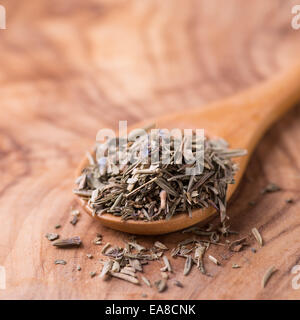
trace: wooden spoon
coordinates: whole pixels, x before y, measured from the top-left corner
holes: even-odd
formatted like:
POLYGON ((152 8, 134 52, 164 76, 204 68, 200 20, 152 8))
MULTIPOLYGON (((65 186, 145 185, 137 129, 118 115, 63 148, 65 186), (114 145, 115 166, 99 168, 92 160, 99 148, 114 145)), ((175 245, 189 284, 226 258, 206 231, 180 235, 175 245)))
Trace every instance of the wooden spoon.
MULTIPOLYGON (((169 129, 176 128, 188 128, 192 129, 199 128, 203 128, 211 135, 224 138, 229 143, 231 148, 243 148, 248 150, 248 155, 234 160, 240 168, 235 177, 236 183, 229 186, 227 198, 229 200, 239 183, 245 170, 250 157, 256 145, 267 129, 300 99, 300 64, 299 64, 271 79, 252 88, 231 97, 218 101, 200 109, 189 110, 179 113, 164 116, 154 120, 145 121, 134 126, 133 128, 145 127, 150 123, 155 123, 157 128, 165 128, 169 129)), ((185 213, 175 215, 169 221, 163 220, 146 222, 129 220, 124 222, 118 217, 108 214, 93 217, 107 227, 129 233, 151 235, 168 233, 186 228, 200 222, 206 222, 216 213, 216 209, 210 208, 208 209, 200 209, 194 210, 191 218, 185 213)), ((77 170, 77 177, 81 174, 82 169, 87 166, 88 160, 84 159, 77 170)), ((91 215, 91 211, 83 200, 78 197, 80 204, 84 206, 85 210, 91 215)))

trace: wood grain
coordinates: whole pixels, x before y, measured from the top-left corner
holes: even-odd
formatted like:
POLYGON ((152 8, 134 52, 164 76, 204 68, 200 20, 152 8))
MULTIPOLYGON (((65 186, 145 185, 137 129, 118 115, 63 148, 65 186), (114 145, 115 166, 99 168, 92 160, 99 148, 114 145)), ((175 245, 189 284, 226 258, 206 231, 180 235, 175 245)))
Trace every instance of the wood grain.
MULTIPOLYGON (((241 0, 217 1, 175 1, 73 0, 57 1, 33 0, 26 2, 12 0, 0 2, 7 10, 7 30, 0 30, 0 181, 0 265, 5 266, 7 279, 6 290, 0 290, 0 299, 140 299, 143 292, 155 299, 299 299, 300 291, 292 289, 292 267, 300 262, 299 218, 300 160, 298 148, 300 140, 300 107, 295 107, 266 134, 253 155, 244 178, 229 208, 233 228, 243 236, 249 234, 252 227, 257 227, 261 232, 266 245, 254 255, 249 248, 222 261, 223 248, 212 248, 212 254, 221 259, 222 268, 207 262, 207 268, 215 277, 204 277, 194 269, 187 279, 181 273, 184 262, 178 259, 172 261, 177 279, 183 282, 184 289, 175 287, 161 295, 145 287, 130 286, 114 279, 106 283, 88 276, 90 271, 100 271, 100 248, 90 243, 98 232, 102 232, 105 241, 122 245, 128 235, 104 228, 85 214, 74 228, 70 223, 70 209, 75 203, 72 193, 74 171, 84 153, 93 143, 98 129, 102 127, 116 127, 119 120, 128 120, 129 124, 168 113, 202 106, 208 102, 227 96, 270 77, 299 57, 300 43, 300 32, 290 28, 291 8, 295 1, 255 0, 246 2, 241 0), (61 236, 81 235, 84 245, 82 249, 60 251, 51 246, 44 234, 53 231, 58 222, 63 227, 58 230, 61 236), (275 265, 279 270, 271 279, 265 289, 260 289, 261 278, 270 265, 275 265), (259 190, 271 181, 281 185, 282 191, 262 196, 259 190), (69 263, 65 266, 54 266, 54 259, 65 259, 69 263), (242 269, 231 269, 233 263, 241 264, 242 269), (294 204, 286 204, 285 199, 294 198, 294 204), (95 259, 86 259, 86 253, 92 253, 95 259), (81 265, 82 271, 75 271, 77 263, 81 265), (250 199, 257 202, 255 206, 249 206, 250 199)), ((140 242, 149 247, 156 238, 172 247, 185 236, 179 233, 158 237, 137 237, 140 242)), ((155 280, 155 270, 159 269, 159 262, 145 267, 145 271, 151 280, 155 280)), ((253 239, 250 246, 258 247, 253 239)))

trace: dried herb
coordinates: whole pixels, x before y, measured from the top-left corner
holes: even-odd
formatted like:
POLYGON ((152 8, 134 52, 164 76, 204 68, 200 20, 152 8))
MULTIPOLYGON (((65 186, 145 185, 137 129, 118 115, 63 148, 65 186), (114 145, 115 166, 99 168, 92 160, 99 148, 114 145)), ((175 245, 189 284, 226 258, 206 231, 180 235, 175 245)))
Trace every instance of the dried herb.
POLYGON ((252 233, 260 246, 262 247, 263 245, 263 240, 258 230, 256 229, 258 228, 253 228, 252 231, 252 233))
MULTIPOLYGON (((111 270, 113 272, 119 272, 120 270, 120 263, 118 261, 114 261, 112 265, 111 270)), ((134 272, 136 270, 132 269, 134 270, 130 270, 134 272)))
POLYGON ((271 277, 277 270, 274 266, 272 266, 269 268, 268 269, 264 275, 262 279, 262 288, 266 288, 265 287, 271 277))
MULTIPOLYGON (((150 221, 162 219, 169 219, 180 212, 187 212, 191 217, 193 209, 213 207, 219 212, 221 221, 224 222, 226 218, 226 196, 228 184, 234 183, 234 177, 237 167, 230 158, 246 155, 246 150, 230 150, 227 143, 222 139, 204 141, 204 170, 198 174, 187 174, 184 170, 196 168, 195 164, 190 164, 186 157, 181 164, 176 161, 177 155, 185 149, 186 140, 179 142, 174 138, 171 142, 170 147, 167 152, 164 143, 166 138, 163 133, 159 133, 159 139, 151 139, 147 140, 142 136, 134 141, 127 143, 127 151, 130 156, 126 158, 119 143, 122 138, 108 140, 103 144, 97 144, 95 148, 95 154, 87 154, 89 164, 83 170, 81 176, 77 178, 76 182, 78 186, 73 192, 87 202, 94 215, 100 215, 105 212, 118 216, 125 220, 131 219, 136 220, 150 221), (157 151, 160 155, 164 149, 170 160, 167 164, 161 159, 151 162, 152 153, 157 151), (109 150, 116 144, 119 157, 109 150)), ((197 139, 194 135, 191 142, 190 156, 194 158, 196 154, 197 139)))
POLYGON ((172 272, 172 268, 170 263, 167 257, 165 256, 163 256, 163 260, 165 265, 165 269, 170 272, 172 272))
POLYGON ((237 264, 233 264, 232 267, 234 269, 241 268, 241 266, 237 264))
POLYGON ((200 244, 198 244, 196 245, 195 254, 195 259, 197 266, 198 269, 204 274, 206 274, 206 271, 204 267, 203 257, 207 247, 200 244))
POLYGON ((147 250, 145 249, 146 248, 142 246, 135 242, 129 242, 129 244, 128 242, 129 246, 135 249, 139 252, 147 250))
POLYGON ((220 265, 220 263, 216 258, 211 255, 210 256, 209 254, 208 259, 214 263, 214 264, 219 265, 220 265))
POLYGON ((73 225, 76 225, 78 221, 78 218, 75 214, 75 216, 73 216, 72 220, 69 222, 73 225))
POLYGON ((110 243, 106 243, 104 247, 102 248, 101 253, 104 254, 105 254, 107 248, 108 249, 110 247, 110 243))
POLYGON ((242 250, 244 246, 248 246, 247 242, 246 244, 247 237, 245 237, 240 239, 239 239, 232 242, 229 246, 229 250, 233 252, 238 252, 242 250))
POLYGON ((266 187, 262 189, 261 193, 263 194, 275 192, 279 191, 282 189, 279 186, 274 183, 269 183, 266 187))
POLYGON ((176 285, 178 287, 183 288, 183 284, 179 281, 178 280, 174 280, 174 285, 176 285))
POLYGON ((144 276, 141 277, 141 278, 146 285, 150 287, 151 287, 151 284, 149 280, 144 276))
POLYGON ((94 244, 97 245, 101 245, 102 243, 102 235, 98 234, 100 235, 97 235, 95 239, 93 241, 94 244))
POLYGON ((64 260, 55 260, 55 264, 67 265, 66 264, 68 263, 64 260))
POLYGON ((136 277, 135 270, 133 270, 133 271, 125 267, 126 268, 121 269, 121 270, 120 272, 124 274, 126 274, 133 277, 136 277))
POLYGON ((90 272, 90 277, 92 278, 96 276, 96 272, 90 272))
POLYGON ((130 282, 134 284, 139 284, 139 280, 136 278, 122 273, 112 272, 111 271, 110 275, 117 278, 124 280, 128 282, 130 282))
POLYGON ((59 238, 59 235, 55 233, 48 233, 47 232, 46 237, 49 241, 53 241, 59 238))
POLYGON ((168 247, 166 246, 162 243, 158 241, 157 240, 154 244, 155 247, 162 250, 168 250, 168 247))
POLYGON ((100 278, 102 278, 107 274, 108 274, 112 267, 113 263, 113 261, 111 260, 109 260, 105 262, 102 269, 100 276, 100 278))
POLYGON ((295 201, 291 198, 289 198, 284 201, 288 204, 294 203, 293 202, 295 201))
POLYGON ((167 281, 165 279, 161 279, 156 281, 155 280, 154 284, 158 291, 159 292, 161 293, 162 292, 166 290, 167 286, 167 281))
POLYGON ((190 273, 192 266, 192 256, 190 255, 189 254, 186 258, 185 267, 184 265, 184 270, 183 274, 186 276, 190 273))
POLYGON ((71 211, 71 215, 74 216, 78 217, 80 215, 80 211, 78 209, 74 209, 71 211))
POLYGON ((142 266, 139 260, 137 259, 133 259, 129 258, 129 264, 137 271, 141 271, 139 272, 143 271, 142 266))
POLYGON ((92 254, 88 254, 86 255, 88 259, 92 259, 93 257, 93 255, 92 254))
POLYGON ((58 240, 57 240, 52 244, 55 246, 59 248, 77 247, 81 245, 81 240, 79 236, 74 236, 76 237, 66 239, 58 240))
POLYGON ((58 229, 62 227, 60 226, 62 225, 58 224, 56 226, 55 224, 55 229, 58 229))
MULTIPOLYGON (((160 252, 156 253, 151 250, 144 247, 139 244, 134 240, 125 243, 125 248, 121 248, 117 246, 112 246, 108 243, 102 253, 104 255, 109 257, 109 260, 103 262, 103 267, 100 276, 101 278, 108 274, 114 277, 136 284, 138 283, 136 272, 143 272, 143 265, 148 263, 148 261, 158 260, 161 256, 160 252)), ((142 276, 141 280, 149 286, 151 286, 150 282, 147 278, 142 276)))

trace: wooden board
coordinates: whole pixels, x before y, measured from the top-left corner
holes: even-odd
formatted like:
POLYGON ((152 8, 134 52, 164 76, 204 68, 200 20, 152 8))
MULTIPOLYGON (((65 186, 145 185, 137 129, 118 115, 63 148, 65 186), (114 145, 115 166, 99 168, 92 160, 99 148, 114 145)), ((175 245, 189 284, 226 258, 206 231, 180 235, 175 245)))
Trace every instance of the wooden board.
MULTIPOLYGON (((129 235, 106 229, 84 214, 75 227, 70 224, 70 209, 75 203, 72 191, 75 169, 85 152, 93 143, 98 129, 105 127, 116 127, 119 120, 128 120, 129 124, 151 117, 180 110, 203 106, 208 102, 227 96, 270 77, 300 55, 300 32, 291 28, 291 8, 295 1, 257 0, 202 1, 168 0, 163 1, 55 0, 2 1, 7 13, 7 30, 0 30, 0 218, 0 265, 6 269, 6 289, 0 289, 0 299, 140 299, 143 292, 151 299, 299 299, 300 291, 292 288, 292 267, 300 263, 300 197, 300 158, 299 154, 300 132, 300 107, 295 107, 265 135, 252 158, 245 176, 229 208, 233 228, 243 236, 249 234, 252 227, 258 227, 266 244, 260 249, 253 239, 249 248, 223 261, 222 254, 227 252, 223 247, 212 248, 210 252, 222 261, 220 268, 206 261, 208 270, 215 276, 208 278, 193 270, 188 278, 182 275, 184 260, 171 260, 175 271, 173 277, 185 284, 183 289, 173 287, 161 295, 144 286, 138 287, 113 279, 107 282, 88 276, 91 271, 100 271, 100 248, 91 243, 97 232, 103 233, 104 241, 122 245, 129 235), (58 231, 62 237, 81 235, 84 245, 81 249, 63 251, 55 249, 44 236, 48 232, 53 232, 56 224, 63 225, 58 231), (261 289, 261 279, 267 268, 273 264, 279 269, 265 289, 261 289), (259 191, 270 181, 282 186, 282 191, 262 196, 259 191), (64 266, 54 266, 54 259, 65 259, 68 263, 64 266), (242 268, 232 270, 232 263, 240 264, 242 268), (94 254, 94 259, 86 259, 86 253, 94 254), (294 198, 294 203, 286 204, 285 199, 294 198), (257 248, 257 254, 250 251, 251 246, 257 248), (247 203, 253 200, 257 202, 253 207, 247 203), (79 263, 83 271, 75 271, 79 263)), ((155 238, 172 247, 184 237, 180 232, 155 238)), ((151 280, 157 280, 158 262, 145 267, 145 272, 151 280)), ((150 247, 155 237, 138 237, 138 241, 150 247)))

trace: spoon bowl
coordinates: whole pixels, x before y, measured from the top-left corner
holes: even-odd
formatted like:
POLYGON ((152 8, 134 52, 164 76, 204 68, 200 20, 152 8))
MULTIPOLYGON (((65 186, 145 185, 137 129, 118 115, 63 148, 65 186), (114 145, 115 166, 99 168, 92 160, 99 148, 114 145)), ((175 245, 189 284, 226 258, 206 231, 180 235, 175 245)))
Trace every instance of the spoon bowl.
MULTIPOLYGON (((203 129, 212 136, 221 137, 227 141, 231 148, 247 149, 248 155, 233 160, 238 164, 239 170, 235 176, 236 183, 228 186, 227 201, 230 199, 240 182, 250 157, 260 139, 269 127, 297 102, 300 98, 300 64, 293 66, 286 71, 271 79, 243 92, 200 108, 164 116, 137 124, 130 129, 146 127, 151 123, 155 123, 157 128, 165 129, 171 129, 175 128, 184 129, 203 129)), ((193 210, 191 219, 187 213, 176 214, 169 220, 160 220, 147 222, 130 220, 123 221, 121 218, 108 213, 105 213, 100 216, 93 216, 91 210, 85 201, 77 197, 78 201, 82 205, 86 212, 106 226, 121 231, 134 234, 152 235, 169 233, 189 227, 197 223, 205 223, 217 214, 215 208, 199 209, 193 210)), ((81 163, 76 172, 77 176, 81 174, 82 170, 88 165, 88 159, 84 159, 81 163)))

